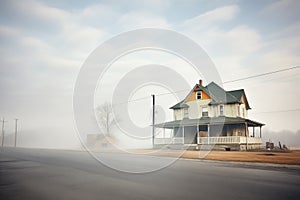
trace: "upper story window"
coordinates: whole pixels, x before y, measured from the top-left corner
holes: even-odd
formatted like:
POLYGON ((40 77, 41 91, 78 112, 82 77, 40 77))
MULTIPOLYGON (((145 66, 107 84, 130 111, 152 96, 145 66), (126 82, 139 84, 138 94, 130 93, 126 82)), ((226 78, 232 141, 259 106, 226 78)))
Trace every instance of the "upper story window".
POLYGON ((198 99, 202 99, 202 91, 198 91, 197 93, 196 91, 196 98, 198 99))
POLYGON ((213 109, 214 118, 215 117, 219 116, 218 115, 217 107, 215 106, 212 107, 213 109))
POLYGON ((183 109, 184 113, 183 117, 186 118, 188 118, 189 113, 188 112, 188 108, 185 108, 183 109))
POLYGON ((208 117, 208 107, 203 107, 202 110, 202 117, 208 117))
POLYGON ((220 116, 224 116, 224 106, 222 105, 220 105, 220 116))

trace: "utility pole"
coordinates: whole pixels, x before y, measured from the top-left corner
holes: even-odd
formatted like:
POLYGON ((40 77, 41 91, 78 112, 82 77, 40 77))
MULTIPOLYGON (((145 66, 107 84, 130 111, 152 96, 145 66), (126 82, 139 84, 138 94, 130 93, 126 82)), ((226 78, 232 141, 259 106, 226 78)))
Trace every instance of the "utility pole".
POLYGON ((17 127, 18 123, 18 119, 16 117, 15 122, 15 141, 14 145, 16 148, 17 144, 17 134, 18 128, 17 127))
POLYGON ((152 113, 152 144, 154 149, 155 130, 155 96, 154 94, 150 95, 152 96, 152 101, 153 99, 152 104, 152 110, 153 108, 152 113))
POLYGON ((3 117, 2 122, 2 145, 1 145, 3 148, 4 144, 4 126, 5 122, 8 122, 6 121, 5 120, 3 117))

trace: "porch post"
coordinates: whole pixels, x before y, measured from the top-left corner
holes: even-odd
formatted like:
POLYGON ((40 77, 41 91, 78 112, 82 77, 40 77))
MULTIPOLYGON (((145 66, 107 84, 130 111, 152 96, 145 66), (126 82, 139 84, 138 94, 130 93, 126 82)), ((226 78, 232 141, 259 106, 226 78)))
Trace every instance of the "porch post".
POLYGON ((172 133, 172 139, 174 137, 174 133, 175 131, 174 130, 175 128, 174 125, 171 133, 172 133))
POLYGON ((255 137, 255 127, 253 125, 253 137, 255 137))
POLYGON ((184 145, 184 127, 183 125, 182 130, 183 142, 184 145))
POLYGON ((260 138, 262 138, 262 134, 261 130, 262 126, 260 126, 260 138))
POLYGON ((173 128, 171 132, 171 143, 174 144, 173 140, 174 136, 174 131, 175 127, 173 125, 173 128))
POLYGON ((246 143, 246 150, 248 150, 248 135, 247 137, 248 134, 247 133, 248 127, 246 122, 245 125, 245 129, 246 143))
POLYGON ((196 140, 196 144, 198 144, 199 130, 199 125, 197 123, 197 127, 196 140))
POLYGON ((163 128, 163 138, 165 138, 165 128, 163 128))
POLYGON ((210 125, 208 123, 207 127, 208 129, 207 133, 208 131, 208 142, 206 143, 210 144, 210 125))

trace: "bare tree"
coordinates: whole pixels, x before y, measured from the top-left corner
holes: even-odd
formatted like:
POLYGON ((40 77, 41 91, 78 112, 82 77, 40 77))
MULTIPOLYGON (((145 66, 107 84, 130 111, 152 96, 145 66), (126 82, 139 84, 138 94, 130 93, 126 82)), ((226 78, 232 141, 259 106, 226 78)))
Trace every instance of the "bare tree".
POLYGON ((111 104, 110 104, 106 102, 96 108, 96 111, 98 120, 100 127, 103 132, 103 134, 110 135, 112 127, 116 124, 116 119, 113 113, 112 107, 111 104))

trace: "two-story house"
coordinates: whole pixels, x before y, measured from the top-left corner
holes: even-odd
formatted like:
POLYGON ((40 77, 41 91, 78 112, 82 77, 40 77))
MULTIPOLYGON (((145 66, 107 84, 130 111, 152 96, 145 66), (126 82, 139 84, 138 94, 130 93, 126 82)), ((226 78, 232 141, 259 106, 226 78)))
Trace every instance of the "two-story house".
POLYGON ((264 124, 248 119, 248 110, 251 109, 244 90, 226 91, 217 84, 213 82, 205 86, 202 85, 202 80, 200 80, 198 84, 196 84, 186 97, 185 99, 170 108, 173 110, 175 120, 155 125, 156 128, 171 129, 172 133, 170 137, 166 138, 155 138, 154 143, 157 145, 163 145, 182 144, 192 146, 198 149, 206 145, 214 145, 214 149, 227 149, 244 150, 258 148, 262 145, 261 134, 262 134, 261 129, 264 124))

